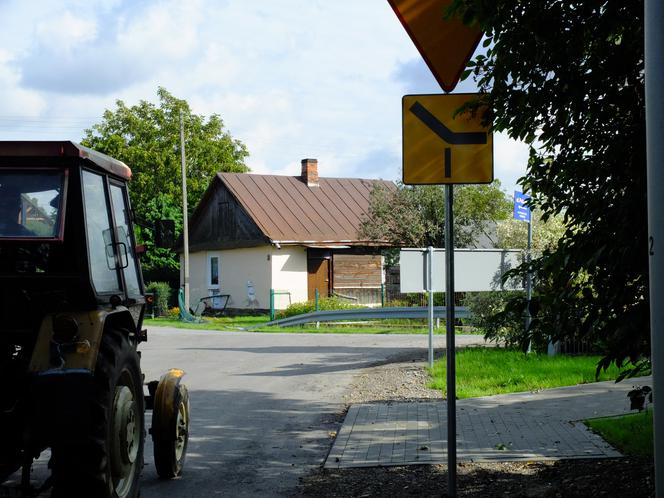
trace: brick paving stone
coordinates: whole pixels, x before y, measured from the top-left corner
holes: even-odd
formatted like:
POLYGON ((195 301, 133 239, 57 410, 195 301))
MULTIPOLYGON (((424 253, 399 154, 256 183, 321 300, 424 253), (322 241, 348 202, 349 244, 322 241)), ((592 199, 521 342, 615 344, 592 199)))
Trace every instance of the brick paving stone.
MULTIPOLYGON (((651 383, 651 378, 640 378, 621 383, 605 382, 545 390, 534 393, 519 393, 461 400, 457 401, 457 457, 459 461, 494 461, 581 458, 601 458, 619 456, 618 452, 579 421, 587 418, 616 415, 630 412, 626 394, 633 386, 651 383)), ((359 404, 350 407, 325 464, 325 468, 359 467, 435 463, 447 463, 447 424, 446 401, 418 402, 359 404)))

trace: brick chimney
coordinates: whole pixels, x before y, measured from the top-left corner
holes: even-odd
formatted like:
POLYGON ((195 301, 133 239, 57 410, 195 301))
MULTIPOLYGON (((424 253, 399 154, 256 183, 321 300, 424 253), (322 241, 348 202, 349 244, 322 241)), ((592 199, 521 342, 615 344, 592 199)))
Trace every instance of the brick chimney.
POLYGON ((301 178, 304 183, 309 187, 319 187, 319 181, 317 164, 317 159, 302 159, 301 164, 301 178))

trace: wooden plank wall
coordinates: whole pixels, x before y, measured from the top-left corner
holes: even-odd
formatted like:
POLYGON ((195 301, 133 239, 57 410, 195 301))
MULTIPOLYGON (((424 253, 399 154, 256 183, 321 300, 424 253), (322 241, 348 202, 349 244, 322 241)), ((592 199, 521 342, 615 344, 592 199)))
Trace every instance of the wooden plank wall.
POLYGON ((333 280, 335 289, 380 288, 382 281, 381 274, 382 270, 381 259, 381 255, 363 255, 341 254, 334 254, 333 259, 333 280))

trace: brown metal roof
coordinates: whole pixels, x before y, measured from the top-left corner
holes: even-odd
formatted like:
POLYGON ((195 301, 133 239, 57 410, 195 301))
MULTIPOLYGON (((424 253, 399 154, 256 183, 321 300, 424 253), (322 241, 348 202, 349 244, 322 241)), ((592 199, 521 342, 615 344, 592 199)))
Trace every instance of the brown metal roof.
POLYGON ((236 173, 218 173, 218 176, 266 236, 274 242, 285 243, 323 243, 368 244, 360 239, 357 232, 364 216, 368 211, 370 192, 376 184, 388 189, 394 189, 395 185, 391 181, 341 178, 319 178, 319 186, 309 187, 302 181, 301 177, 236 173))

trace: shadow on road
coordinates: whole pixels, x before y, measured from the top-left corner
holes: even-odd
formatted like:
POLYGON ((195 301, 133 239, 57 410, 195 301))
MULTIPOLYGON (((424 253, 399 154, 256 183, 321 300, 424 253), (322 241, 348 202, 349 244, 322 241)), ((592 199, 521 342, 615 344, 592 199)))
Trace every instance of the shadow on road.
POLYGON ((190 440, 184 474, 181 478, 173 481, 158 480, 151 456, 152 449, 148 438, 146 446, 146 466, 142 479, 142 498, 162 497, 177 498, 211 496, 257 496, 264 497, 292 495, 300 476, 321 465, 328 452, 332 438, 340 426, 344 414, 331 411, 329 405, 288 399, 278 399, 268 393, 221 391, 190 391, 192 420, 190 440))
MULTIPOLYGON (((285 355, 302 354, 302 362, 280 366, 278 370, 271 370, 267 372, 249 372, 240 375, 251 376, 294 376, 357 370, 389 363, 409 361, 425 361, 427 353, 425 348, 396 348, 337 346, 272 346, 274 347, 208 348, 179 348, 184 351, 210 351, 250 353, 258 355, 270 354, 279 355, 285 355)), ((436 355, 441 355, 445 349, 436 349, 436 355)))

